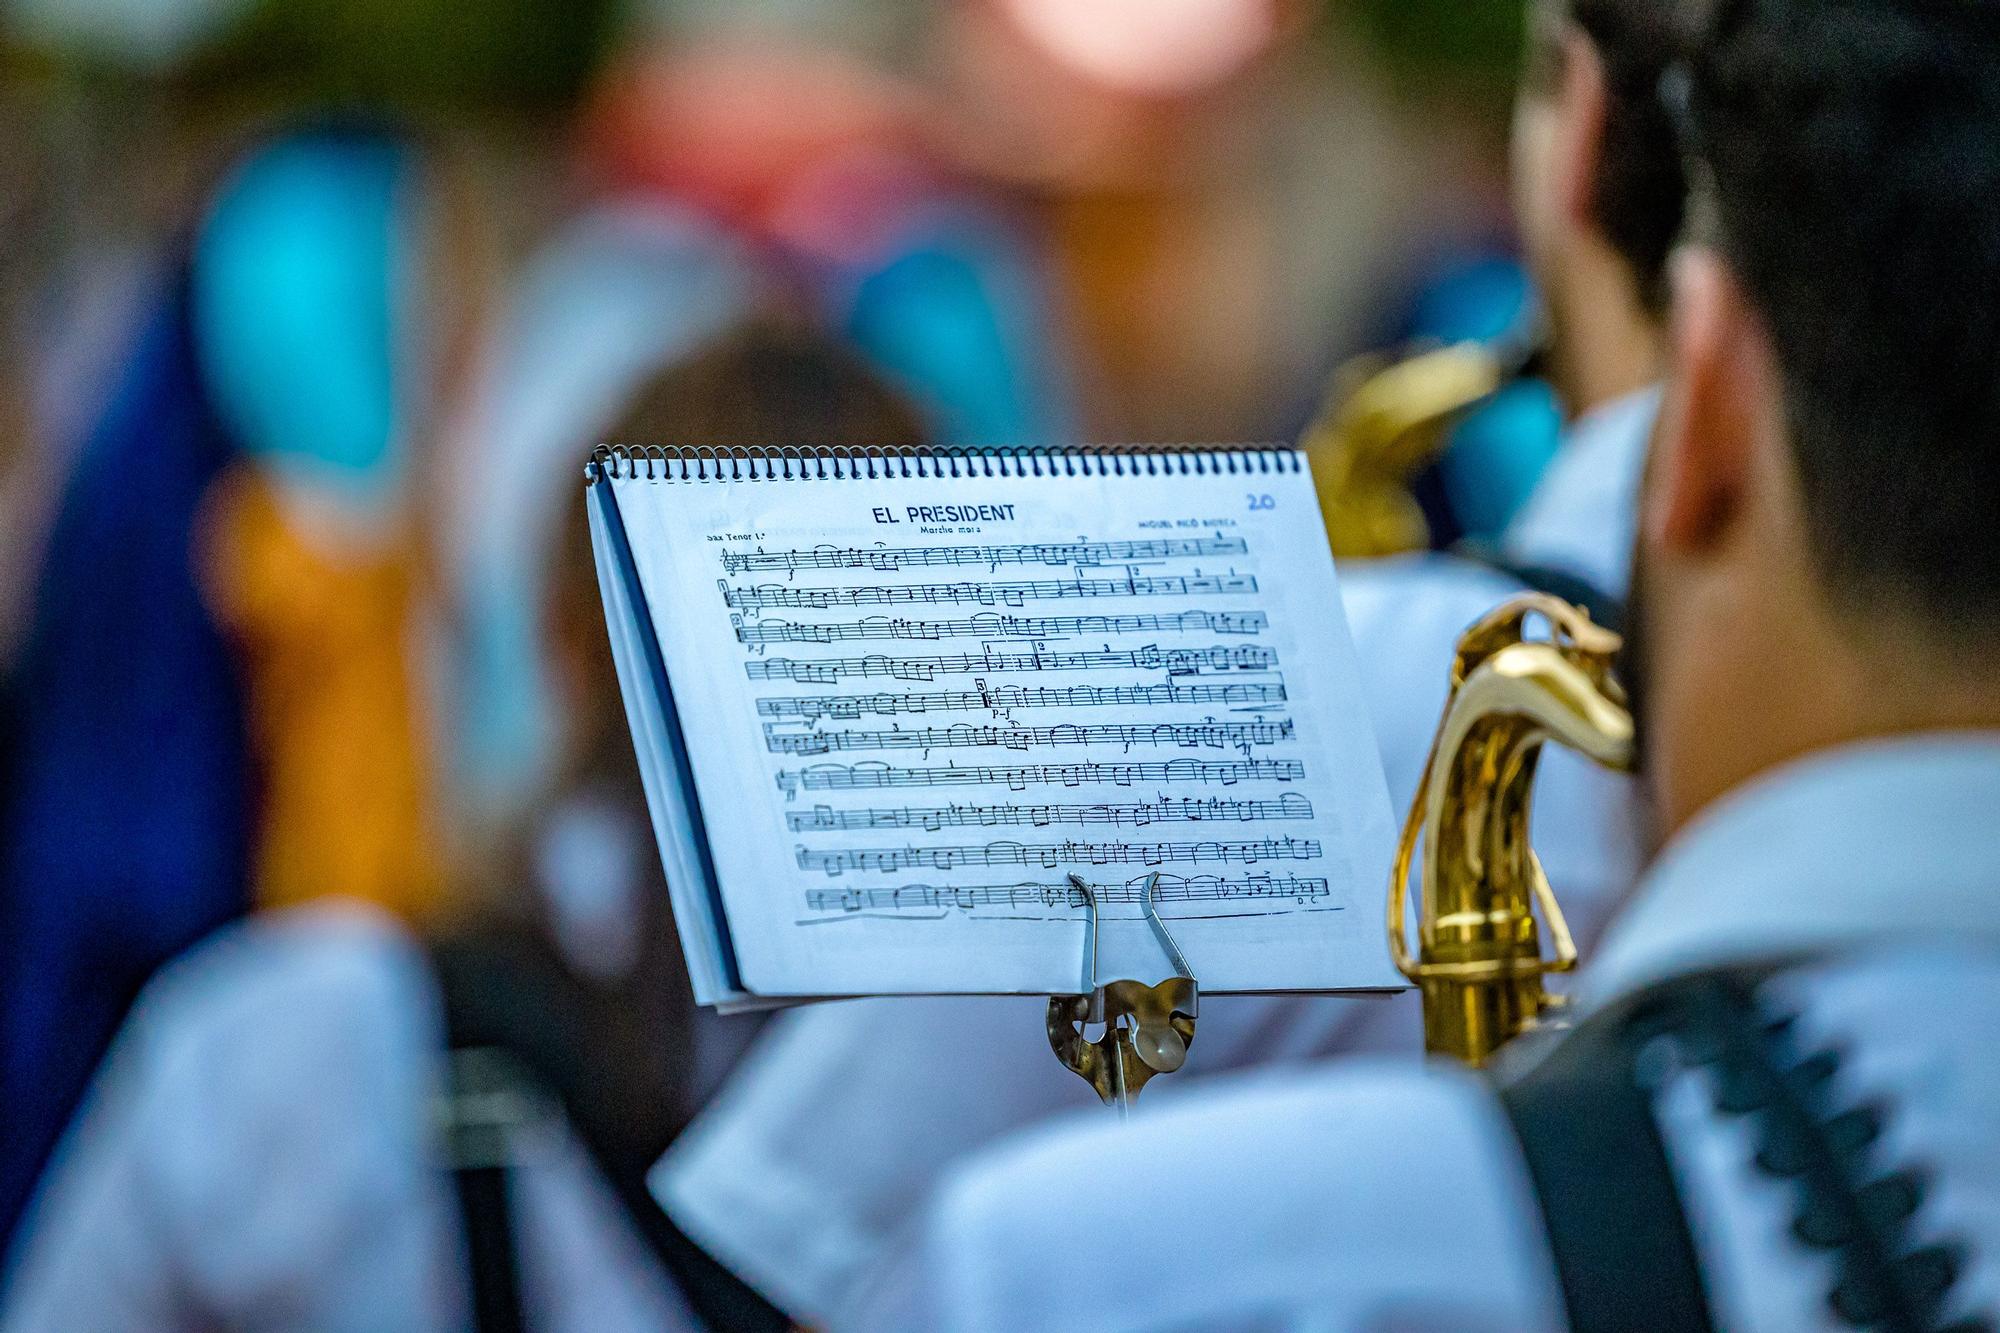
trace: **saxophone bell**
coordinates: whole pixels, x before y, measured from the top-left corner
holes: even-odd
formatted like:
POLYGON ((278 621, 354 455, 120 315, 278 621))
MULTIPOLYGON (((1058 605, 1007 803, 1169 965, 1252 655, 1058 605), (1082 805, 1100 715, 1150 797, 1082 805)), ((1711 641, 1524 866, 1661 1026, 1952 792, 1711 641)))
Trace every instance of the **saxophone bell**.
POLYGON ((1336 558, 1379 556, 1431 546, 1431 527, 1411 490, 1412 479, 1440 455, 1457 423, 1515 379, 1539 373, 1546 343, 1545 327, 1538 314, 1524 321, 1523 328, 1493 341, 1411 346, 1398 354, 1371 354, 1346 363, 1334 375, 1319 414, 1303 435, 1300 447, 1308 453, 1336 558))
POLYGON ((1534 779, 1542 746, 1551 739, 1618 771, 1630 771, 1634 759, 1633 719, 1612 666, 1621 638, 1575 607, 1551 596, 1532 595, 1505 603, 1466 631, 1459 642, 1445 711, 1401 837, 1390 883, 1387 918, 1391 955, 1400 972, 1421 988, 1427 1049, 1478 1066, 1561 1002, 1545 985, 1547 974, 1572 970, 1578 957, 1573 938, 1528 838, 1534 779), (1423 849, 1414 952, 1407 933, 1410 870, 1421 842, 1423 849), (1550 629, 1546 640, 1527 638, 1528 622, 1538 616, 1550 629), (1544 957, 1537 911, 1550 936, 1551 953, 1544 957))

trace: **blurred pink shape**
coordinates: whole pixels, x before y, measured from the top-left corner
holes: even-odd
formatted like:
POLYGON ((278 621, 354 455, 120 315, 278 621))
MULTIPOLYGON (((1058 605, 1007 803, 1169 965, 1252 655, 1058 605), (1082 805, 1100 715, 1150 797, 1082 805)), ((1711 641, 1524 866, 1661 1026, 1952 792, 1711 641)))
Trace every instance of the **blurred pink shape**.
POLYGON ((1221 83, 1242 69, 1276 38, 1279 26, 1276 0, 999 0, 999 7, 1048 55, 1085 77, 1123 92, 1161 96, 1186 94, 1221 83))
POLYGON ((915 94, 904 85, 841 53, 800 47, 718 42, 688 50, 640 52, 613 70, 602 82, 585 121, 584 152, 592 165, 612 186, 661 192, 760 235, 787 205, 794 184, 841 160, 881 161, 906 155, 918 138, 915 94))

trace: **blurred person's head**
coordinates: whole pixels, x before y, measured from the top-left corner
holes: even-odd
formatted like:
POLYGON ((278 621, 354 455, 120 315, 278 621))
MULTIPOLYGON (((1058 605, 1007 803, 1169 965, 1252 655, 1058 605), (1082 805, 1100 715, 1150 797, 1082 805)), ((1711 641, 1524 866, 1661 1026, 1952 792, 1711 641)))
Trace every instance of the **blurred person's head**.
MULTIPOLYGON (((624 413, 606 438, 613 444, 732 447, 816 446, 910 450, 932 443, 920 413, 842 343, 795 320, 769 318, 750 322, 682 362, 665 369, 632 395, 624 413)), ((551 639, 563 668, 571 729, 571 772, 608 770, 624 778, 635 777, 597 592, 581 499, 572 507, 561 571, 554 584, 549 613, 551 639)))
POLYGON ((1670 381, 1642 505, 1638 665, 1649 767, 1667 833, 1726 790, 1769 767, 1828 745, 1916 731, 2000 726, 2000 250, 2000 9, 1907 0, 1731 0, 1702 16, 1685 71, 1683 133, 1691 164, 1690 236, 1674 258, 1670 381))
MULTIPOLYGON (((558 478, 567 492, 559 520, 546 529, 553 544, 541 605, 530 610, 539 621, 562 731, 539 800, 513 827, 493 834, 481 906, 517 916, 523 903, 540 903, 571 960, 582 972, 611 977, 623 970, 639 937, 634 923, 665 910, 649 902, 643 883, 657 873, 601 601, 581 479, 581 461, 591 443, 580 438, 558 478), (521 897, 522 873, 533 877, 538 895, 521 897)), ((931 443, 919 414, 845 345, 826 334, 788 319, 760 317, 743 322, 635 380, 606 416, 601 439, 624 445, 747 446, 816 445, 909 451, 931 443)))
POLYGON ((546 785, 560 732, 540 615, 560 552, 562 519, 575 498, 578 456, 612 429, 636 388, 745 319, 766 279, 742 241, 687 210, 647 198, 626 197, 595 204, 538 246, 513 280, 462 418, 449 429, 447 468, 453 477, 434 534, 452 604, 453 660, 447 709, 455 797, 470 827, 492 830, 516 821, 546 785))
POLYGON ((1657 379, 1663 349, 1660 330, 1667 299, 1666 264, 1682 223, 1685 183, 1673 127, 1659 97, 1660 81, 1678 49, 1674 6, 1664 0, 1529 0, 1527 52, 1517 100, 1513 140, 1514 205, 1528 261, 1543 292, 1553 332, 1552 377, 1570 412, 1581 412, 1657 379))
MULTIPOLYGON (((565 759, 541 807, 501 852, 489 890, 497 914, 518 920, 524 907, 538 920, 537 938, 553 945, 570 983, 560 989, 587 1038, 579 1055, 598 1073, 580 1082, 591 1104, 582 1111, 639 1164, 650 1163, 717 1082, 754 1026, 697 1017, 651 839, 600 599, 578 468, 573 485, 544 615, 566 723, 565 759), (522 897, 521 873, 533 876, 532 895, 522 897)), ((837 342, 793 324, 755 321, 659 371, 632 391, 606 438, 617 443, 724 447, 804 445, 914 449, 927 443, 918 415, 837 342)))

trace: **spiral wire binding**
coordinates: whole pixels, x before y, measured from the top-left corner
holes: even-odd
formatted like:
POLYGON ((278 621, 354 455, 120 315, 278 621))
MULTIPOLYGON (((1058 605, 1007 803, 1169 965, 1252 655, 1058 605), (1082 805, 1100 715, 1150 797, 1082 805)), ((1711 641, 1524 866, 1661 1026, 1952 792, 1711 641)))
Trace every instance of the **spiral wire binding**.
POLYGON ((1011 448, 943 448, 920 451, 821 447, 597 446, 584 470, 587 480, 620 479, 679 482, 1081 476, 1244 475, 1303 471, 1303 455, 1281 445, 1217 446, 1141 445, 1011 448))

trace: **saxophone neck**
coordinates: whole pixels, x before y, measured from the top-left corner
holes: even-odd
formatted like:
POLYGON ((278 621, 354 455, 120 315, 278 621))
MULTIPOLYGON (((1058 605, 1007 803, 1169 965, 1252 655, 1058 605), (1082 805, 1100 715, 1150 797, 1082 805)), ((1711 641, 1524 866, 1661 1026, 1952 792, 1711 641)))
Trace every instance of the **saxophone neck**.
POLYGON ((1574 966, 1576 950, 1528 838, 1534 776, 1541 747, 1552 740, 1614 769, 1631 767, 1634 725, 1610 666, 1620 640, 1570 605, 1542 595, 1512 601, 1466 631, 1453 666, 1453 689, 1399 847, 1390 894, 1390 938, 1397 966, 1423 989, 1428 1046, 1477 1065, 1554 1003, 1543 977, 1574 966), (1423 849, 1414 954, 1407 939, 1407 891, 1418 845, 1423 849), (1528 640, 1526 627, 1537 616, 1550 626, 1548 639, 1528 640), (1541 935, 1545 925, 1554 952, 1545 957, 1541 935))

